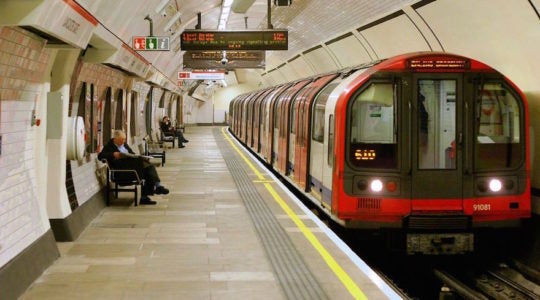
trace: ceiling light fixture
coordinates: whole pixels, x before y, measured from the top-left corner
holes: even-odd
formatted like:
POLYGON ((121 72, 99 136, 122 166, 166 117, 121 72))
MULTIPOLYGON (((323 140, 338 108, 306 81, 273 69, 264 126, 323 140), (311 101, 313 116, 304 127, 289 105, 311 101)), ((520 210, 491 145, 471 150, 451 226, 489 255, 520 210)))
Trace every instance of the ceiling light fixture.
POLYGON ((165 7, 169 2, 171 0, 163 0, 156 6, 155 11, 157 13, 161 13, 161 11, 163 11, 165 7))
POLYGON ((224 0, 222 5, 220 18, 219 19, 218 30, 225 30, 226 28, 227 22, 230 15, 231 9, 231 7, 233 0, 224 0))
POLYGON ((180 19, 181 15, 181 13, 180 12, 176 12, 176 13, 169 21, 165 26, 163 29, 164 32, 168 31, 174 24, 175 23, 180 19))

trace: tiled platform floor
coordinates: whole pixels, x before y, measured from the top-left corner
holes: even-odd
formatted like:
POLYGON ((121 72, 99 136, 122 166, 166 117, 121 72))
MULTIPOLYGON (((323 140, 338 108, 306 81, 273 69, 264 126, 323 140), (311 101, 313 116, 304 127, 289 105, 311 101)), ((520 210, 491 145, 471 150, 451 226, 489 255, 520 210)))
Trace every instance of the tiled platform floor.
MULTIPOLYGON (((154 206, 129 206, 129 201, 117 201, 103 210, 75 242, 57 243, 62 255, 27 291, 21 298, 26 299, 252 299, 285 299, 285 295, 274 273, 229 171, 215 140, 211 127, 190 127, 185 134, 190 141, 184 149, 168 149, 166 165, 158 168, 163 184, 171 190, 169 195, 151 197, 159 203, 154 206)), ((282 209, 269 197, 269 206, 291 238, 330 299, 352 299, 351 295, 282 209)), ((352 278, 364 281, 365 275, 352 265, 349 261, 299 209, 295 207, 296 213, 329 250, 352 278)), ((371 299, 386 298, 373 283, 360 284, 364 293, 371 299)))

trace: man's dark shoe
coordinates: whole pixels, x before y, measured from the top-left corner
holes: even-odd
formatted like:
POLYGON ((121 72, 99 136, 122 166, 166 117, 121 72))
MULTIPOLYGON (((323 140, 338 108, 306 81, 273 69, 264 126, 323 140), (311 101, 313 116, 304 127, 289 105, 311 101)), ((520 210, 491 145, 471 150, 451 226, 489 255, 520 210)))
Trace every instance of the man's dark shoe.
POLYGON ((178 148, 184 148, 186 146, 183 145, 179 145, 178 148))
POLYGON ((156 188, 155 193, 158 194, 169 194, 169 190, 166 188, 162 186, 160 186, 156 188))
POLYGON ((154 205, 158 202, 152 200, 148 197, 142 197, 140 200, 139 204, 142 205, 154 205))
POLYGON ((183 140, 184 143, 188 143, 190 141, 188 140, 183 140))

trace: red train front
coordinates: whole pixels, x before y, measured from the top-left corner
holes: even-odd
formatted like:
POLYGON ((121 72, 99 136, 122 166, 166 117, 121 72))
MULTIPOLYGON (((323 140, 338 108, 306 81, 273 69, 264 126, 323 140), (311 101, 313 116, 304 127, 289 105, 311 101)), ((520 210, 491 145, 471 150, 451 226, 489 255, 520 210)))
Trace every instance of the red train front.
POLYGON ((528 110, 525 98, 518 88, 502 75, 483 63, 456 55, 429 52, 402 55, 347 71, 319 76, 237 97, 231 103, 231 131, 273 168, 305 194, 334 220, 346 227, 373 229, 397 229, 406 233, 407 253, 462 253, 474 250, 474 231, 483 228, 505 228, 518 226, 523 218, 530 217, 528 110))

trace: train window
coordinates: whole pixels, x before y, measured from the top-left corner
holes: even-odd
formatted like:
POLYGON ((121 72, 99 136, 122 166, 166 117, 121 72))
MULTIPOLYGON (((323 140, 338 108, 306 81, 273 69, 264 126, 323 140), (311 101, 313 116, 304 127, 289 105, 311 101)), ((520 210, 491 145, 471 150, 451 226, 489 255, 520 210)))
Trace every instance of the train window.
POLYGON ((292 134, 296 134, 296 130, 297 128, 295 127, 296 123, 296 116, 298 115, 299 111, 299 106, 297 103, 293 103, 291 104, 292 108, 292 112, 290 116, 290 124, 289 122, 290 132, 292 134))
POLYGON ((522 139, 521 137, 522 109, 521 103, 508 87, 501 83, 485 83, 476 87, 476 107, 475 112, 476 118, 476 134, 475 169, 490 169, 513 168, 519 166, 523 158, 523 152, 521 143, 522 139))
POLYGON ((391 82, 371 82, 367 87, 354 97, 349 108, 348 129, 349 139, 349 160, 351 164, 358 167, 379 168, 397 168, 397 138, 394 131, 395 125, 395 104, 396 98, 394 86, 391 82))
POLYGON ((334 119, 333 115, 329 115, 329 121, 328 140, 328 155, 327 159, 328 163, 328 166, 332 167, 334 162, 334 152, 333 154, 334 146, 334 119))
POLYGON ((416 112, 418 137, 417 142, 418 165, 420 169, 456 169, 455 147, 456 131, 456 103, 457 81, 453 79, 437 80, 439 79, 422 79, 417 82, 416 112))
POLYGON ((326 86, 316 97, 314 101, 313 117, 312 124, 312 139, 319 142, 323 143, 325 127, 325 117, 326 109, 325 111, 327 101, 330 94, 339 83, 331 83, 326 86))

